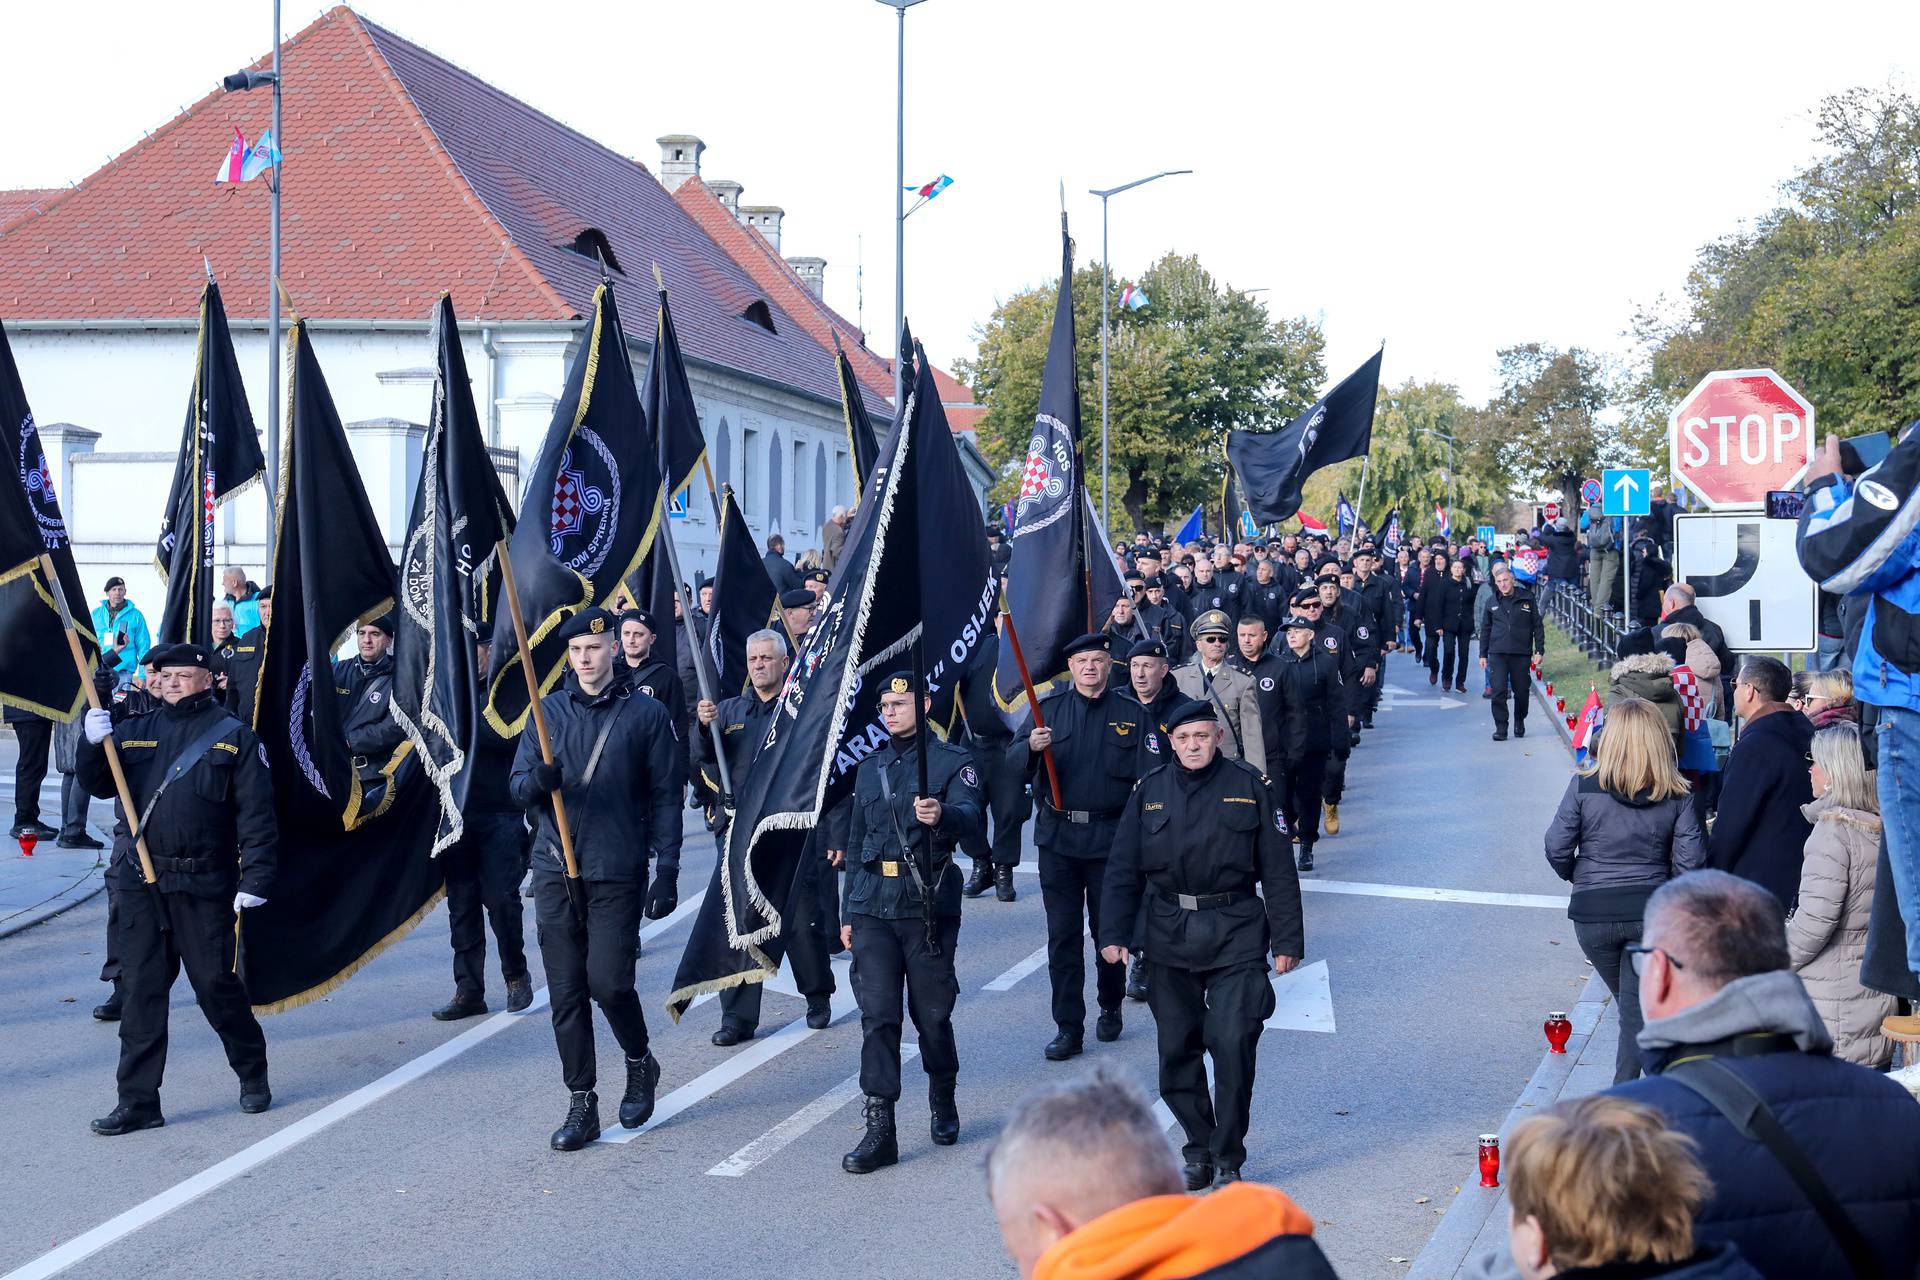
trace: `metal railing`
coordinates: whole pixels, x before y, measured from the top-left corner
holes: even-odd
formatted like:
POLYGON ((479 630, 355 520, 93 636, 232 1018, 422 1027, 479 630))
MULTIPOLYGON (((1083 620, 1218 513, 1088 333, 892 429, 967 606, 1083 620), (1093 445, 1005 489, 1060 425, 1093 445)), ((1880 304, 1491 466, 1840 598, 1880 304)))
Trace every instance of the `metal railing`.
POLYGON ((1544 612, 1601 668, 1609 667, 1617 660, 1620 641, 1632 628, 1616 611, 1593 609, 1585 582, 1557 580, 1550 583, 1543 597, 1544 612))

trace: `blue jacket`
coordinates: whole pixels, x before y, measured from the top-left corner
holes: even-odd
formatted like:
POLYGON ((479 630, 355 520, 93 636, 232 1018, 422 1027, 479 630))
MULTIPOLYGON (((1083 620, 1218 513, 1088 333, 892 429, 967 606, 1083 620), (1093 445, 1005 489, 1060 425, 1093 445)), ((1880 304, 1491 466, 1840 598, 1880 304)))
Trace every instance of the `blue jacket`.
POLYGON ((121 675, 137 675, 142 660, 152 645, 147 625, 139 609, 129 600, 124 602, 118 612, 110 617, 107 602, 103 600, 92 611, 91 617, 93 630, 104 652, 113 650, 118 632, 124 628, 128 636, 127 646, 120 650, 118 658, 107 669, 121 675))
POLYGON ((1843 477, 1824 477, 1811 485, 1797 537, 1802 568, 1827 592, 1868 599, 1867 611, 1852 669, 1856 697, 1864 703, 1920 711, 1920 434, 1909 424, 1902 439, 1881 462, 1850 483, 1843 477))

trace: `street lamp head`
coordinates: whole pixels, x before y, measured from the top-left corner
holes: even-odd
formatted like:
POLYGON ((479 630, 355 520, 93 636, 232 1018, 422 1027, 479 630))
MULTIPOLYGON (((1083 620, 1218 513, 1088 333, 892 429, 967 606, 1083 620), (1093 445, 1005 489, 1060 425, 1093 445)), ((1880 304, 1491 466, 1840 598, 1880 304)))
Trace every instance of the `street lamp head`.
POLYGON ((877 0, 883 5, 903 11, 925 1, 923 0, 877 0))
POLYGON ((222 83, 223 89, 228 92, 241 92, 277 84, 279 77, 274 71, 261 71, 243 70, 224 77, 222 83))
MULTIPOLYGON (((1104 199, 1124 191, 1170 176, 1190 175, 1194 172, 1190 169, 1164 171, 1107 189, 1090 189, 1089 193, 1104 199)), ((890 0, 882 0, 884 4, 890 0)))

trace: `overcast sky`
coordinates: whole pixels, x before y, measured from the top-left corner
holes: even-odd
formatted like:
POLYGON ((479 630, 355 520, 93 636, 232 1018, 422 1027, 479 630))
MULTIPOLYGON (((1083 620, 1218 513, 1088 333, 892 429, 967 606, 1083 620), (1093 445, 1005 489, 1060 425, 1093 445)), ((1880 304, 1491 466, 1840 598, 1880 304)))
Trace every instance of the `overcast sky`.
MULTIPOLYGON (((1053 274, 1060 183, 1083 262, 1100 256, 1099 202, 1086 193, 1166 168, 1196 170, 1113 199, 1111 254, 1117 273, 1137 272, 1167 249, 1193 253, 1230 286, 1260 289, 1273 311, 1322 319, 1334 378, 1387 340, 1386 378, 1444 378, 1478 400, 1491 388, 1498 346, 1532 340, 1619 350, 1635 305, 1679 289, 1696 247, 1771 206, 1779 182, 1813 154, 1810 110, 1822 95, 1855 85, 1904 84, 1920 43, 1920 5, 1906 3, 1316 4, 1198 0, 928 0, 907 14, 907 179, 949 173, 955 185, 907 222, 907 314, 937 363, 972 354, 974 330, 1000 298, 1053 274)), ((690 131, 708 142, 704 176, 744 182, 744 200, 787 209, 784 252, 826 257, 829 301, 854 317, 857 266, 864 255, 864 318, 876 346, 892 323, 895 15, 874 0, 526 4, 524 0, 366 0, 364 14, 655 169, 659 134, 690 131)), ((83 177, 271 44, 269 0, 8 4, 8 126, 0 136, 0 186, 54 186, 83 177)), ((289 36, 321 10, 288 3, 289 36)))

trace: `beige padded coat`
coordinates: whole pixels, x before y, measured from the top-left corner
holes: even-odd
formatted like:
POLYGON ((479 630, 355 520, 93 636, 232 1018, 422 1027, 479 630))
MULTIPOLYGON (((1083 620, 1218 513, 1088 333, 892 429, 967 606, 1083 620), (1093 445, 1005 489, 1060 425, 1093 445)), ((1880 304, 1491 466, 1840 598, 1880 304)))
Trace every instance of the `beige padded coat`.
POLYGON ((1882 1019, 1898 1010, 1895 998, 1862 987, 1859 978, 1876 881, 1881 818, 1870 811, 1840 807, 1824 796, 1801 808, 1814 827, 1806 843, 1797 908, 1786 924, 1791 962, 1836 1042, 1835 1055, 1874 1069, 1885 1069, 1891 1061, 1892 1045, 1880 1032, 1882 1019))

